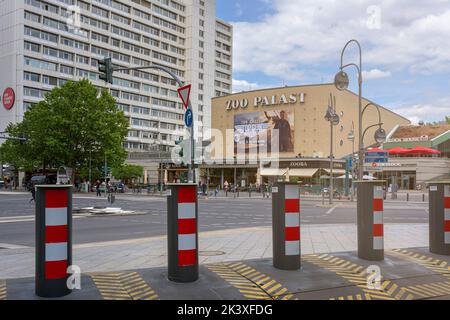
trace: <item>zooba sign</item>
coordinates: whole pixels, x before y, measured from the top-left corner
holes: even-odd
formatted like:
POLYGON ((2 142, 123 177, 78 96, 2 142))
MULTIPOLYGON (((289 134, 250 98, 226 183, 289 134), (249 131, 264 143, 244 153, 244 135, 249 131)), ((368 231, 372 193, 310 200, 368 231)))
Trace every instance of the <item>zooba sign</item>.
POLYGON ((293 94, 285 95, 287 94, 268 96, 259 96, 255 97, 251 100, 244 98, 240 100, 236 99, 234 100, 230 100, 226 102, 226 110, 246 109, 252 104, 254 108, 270 106, 279 105, 290 105, 299 103, 304 104, 306 95, 304 92, 299 94, 293 94))

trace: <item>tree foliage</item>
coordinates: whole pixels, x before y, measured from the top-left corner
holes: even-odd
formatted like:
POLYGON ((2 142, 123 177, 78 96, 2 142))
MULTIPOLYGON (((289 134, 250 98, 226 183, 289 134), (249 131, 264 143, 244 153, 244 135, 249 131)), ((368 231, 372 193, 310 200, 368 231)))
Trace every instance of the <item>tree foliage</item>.
POLYGON ((128 181, 139 178, 143 176, 143 172, 144 170, 142 166, 132 165, 123 165, 112 170, 112 175, 117 179, 119 179, 123 181, 128 181))
POLYGON ((101 167, 106 155, 109 166, 120 166, 126 158, 126 152, 123 148, 123 143, 128 131, 128 121, 122 111, 117 110, 114 98, 106 91, 99 92, 87 79, 76 82, 70 81, 60 87, 55 88, 45 96, 44 100, 31 107, 25 114, 22 122, 17 124, 10 124, 6 131, 13 137, 26 137, 28 142, 9 141, 3 145, 1 151, 6 162, 14 163, 27 170, 54 168, 65 166, 71 168, 76 172, 86 171, 90 163, 95 167, 101 167))

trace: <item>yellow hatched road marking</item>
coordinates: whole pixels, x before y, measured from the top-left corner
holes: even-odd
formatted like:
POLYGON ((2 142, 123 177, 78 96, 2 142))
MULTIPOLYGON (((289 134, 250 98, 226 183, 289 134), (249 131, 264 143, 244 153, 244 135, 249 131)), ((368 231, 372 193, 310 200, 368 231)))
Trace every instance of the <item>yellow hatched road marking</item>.
POLYGON ((284 287, 268 276, 245 264, 240 262, 238 263, 224 263, 209 265, 206 266, 210 271, 214 272, 241 292, 245 298, 252 299, 275 299, 288 300, 292 298, 292 295, 287 295, 288 289, 284 287))
POLYGON ((438 283, 434 283, 411 286, 404 289, 408 291, 414 293, 418 295, 422 298, 431 298, 446 295, 450 295, 450 282, 436 282, 438 283))
MULTIPOLYGON (((353 284, 364 292, 364 295, 359 294, 355 296, 342 296, 337 299, 342 300, 348 299, 352 300, 357 299, 365 299, 369 300, 373 299, 392 300, 400 299, 405 297, 404 289, 391 281, 386 280, 382 282, 381 290, 371 289, 367 288, 367 280, 366 269, 362 266, 356 264, 349 261, 326 254, 320 255, 307 255, 302 257, 304 260, 316 265, 336 274, 336 275, 341 277, 353 284)), ((412 299, 414 295, 407 295, 405 299, 412 299)))
POLYGON ((0 281, 0 300, 6 300, 7 296, 7 290, 6 283, 2 281, 0 281))
POLYGON ((90 275, 102 296, 105 300, 156 300, 160 298, 156 293, 142 278, 137 272, 128 272, 126 273, 112 273, 92 274, 90 275))
POLYGON ((447 262, 424 255, 421 255, 407 250, 401 249, 395 249, 388 252, 389 254, 394 255, 398 257, 403 257, 409 260, 419 264, 428 269, 437 273, 438 273, 442 276, 450 279, 450 268, 447 262))

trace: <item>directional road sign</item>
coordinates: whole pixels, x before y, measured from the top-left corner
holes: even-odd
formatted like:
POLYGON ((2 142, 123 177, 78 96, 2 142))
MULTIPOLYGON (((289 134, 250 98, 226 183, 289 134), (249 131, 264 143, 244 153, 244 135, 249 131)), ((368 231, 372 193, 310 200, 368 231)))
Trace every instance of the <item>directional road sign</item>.
POLYGON ((185 123, 187 127, 192 127, 193 121, 193 113, 191 109, 187 109, 185 115, 185 123))
POLYGON ((365 155, 365 163, 388 163, 389 155, 389 153, 387 152, 366 152, 365 155))

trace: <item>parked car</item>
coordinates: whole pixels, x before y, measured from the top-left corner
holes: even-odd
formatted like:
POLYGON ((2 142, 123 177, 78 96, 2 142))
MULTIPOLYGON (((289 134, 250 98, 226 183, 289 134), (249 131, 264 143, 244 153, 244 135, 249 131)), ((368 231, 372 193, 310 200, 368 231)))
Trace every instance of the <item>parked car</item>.
POLYGON ((5 184, 3 180, 0 180, 0 189, 4 188, 5 184))

